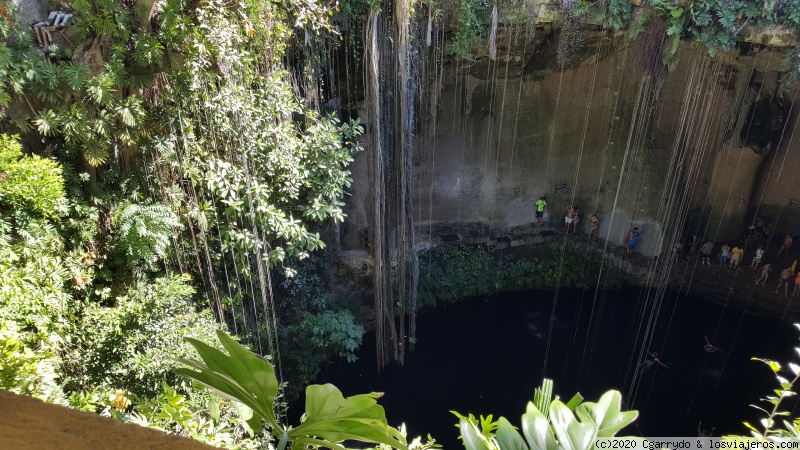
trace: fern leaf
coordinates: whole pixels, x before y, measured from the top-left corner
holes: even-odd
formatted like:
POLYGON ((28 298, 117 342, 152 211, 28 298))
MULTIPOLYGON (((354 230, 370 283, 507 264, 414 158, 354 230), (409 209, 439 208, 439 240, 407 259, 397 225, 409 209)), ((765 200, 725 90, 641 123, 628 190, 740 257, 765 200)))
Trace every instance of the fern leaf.
POLYGON ((52 109, 47 109, 40 112, 35 119, 35 123, 39 132, 43 135, 48 136, 52 136, 56 134, 58 127, 59 118, 52 109))

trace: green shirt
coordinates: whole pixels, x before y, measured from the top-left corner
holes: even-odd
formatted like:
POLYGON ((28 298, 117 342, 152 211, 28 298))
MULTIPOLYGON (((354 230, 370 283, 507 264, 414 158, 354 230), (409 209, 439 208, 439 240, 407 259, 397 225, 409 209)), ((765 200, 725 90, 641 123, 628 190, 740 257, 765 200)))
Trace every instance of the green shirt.
POLYGON ((535 204, 537 212, 542 212, 544 208, 547 204, 546 201, 539 199, 535 204))

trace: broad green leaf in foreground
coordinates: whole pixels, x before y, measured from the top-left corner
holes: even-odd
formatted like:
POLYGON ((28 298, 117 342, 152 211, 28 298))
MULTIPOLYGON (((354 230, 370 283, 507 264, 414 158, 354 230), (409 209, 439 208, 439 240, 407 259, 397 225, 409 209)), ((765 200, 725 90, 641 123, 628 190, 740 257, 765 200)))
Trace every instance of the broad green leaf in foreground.
POLYGON ((344 398, 340 390, 330 384, 308 386, 306 390, 306 418, 302 425, 289 431, 290 440, 298 436, 315 436, 331 442, 338 442, 351 439, 389 445, 395 448, 405 448, 406 444, 394 438, 387 423, 383 407, 377 404, 376 400, 381 394, 362 394, 344 398))

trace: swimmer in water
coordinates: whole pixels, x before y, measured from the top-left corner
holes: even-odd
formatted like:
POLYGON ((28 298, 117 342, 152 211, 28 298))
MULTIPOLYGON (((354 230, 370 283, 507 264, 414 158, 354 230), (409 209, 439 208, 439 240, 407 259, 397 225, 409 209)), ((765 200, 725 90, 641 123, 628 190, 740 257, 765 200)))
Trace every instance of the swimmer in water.
POLYGON ((660 360, 658 352, 648 352, 648 356, 643 363, 643 370, 647 370, 656 364, 663 366, 665 369, 670 367, 664 363, 660 360))
POLYGON ((705 340, 704 350, 710 353, 714 353, 721 350, 720 348, 712 344, 707 337, 708 336, 704 336, 705 340))
POLYGON ((710 431, 702 427, 702 421, 699 421, 698 428, 697 427, 698 437, 709 437, 713 436, 716 427, 712 427, 710 431))

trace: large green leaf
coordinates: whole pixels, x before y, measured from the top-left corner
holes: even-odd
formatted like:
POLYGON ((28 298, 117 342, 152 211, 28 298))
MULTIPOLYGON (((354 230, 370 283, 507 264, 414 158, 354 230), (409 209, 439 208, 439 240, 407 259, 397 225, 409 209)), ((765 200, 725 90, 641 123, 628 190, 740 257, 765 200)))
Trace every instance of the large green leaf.
POLYGON ((280 428, 275 417, 273 407, 278 388, 278 384, 273 367, 266 361, 251 352, 222 331, 217 331, 218 338, 230 355, 197 340, 189 338, 185 339, 195 347, 203 362, 187 359, 180 359, 179 361, 195 369, 194 371, 185 368, 175 369, 176 373, 193 379, 217 391, 221 395, 229 399, 240 402, 252 409, 254 413, 253 418, 247 423, 256 431, 260 430, 260 420, 264 420, 276 430, 280 428))
POLYGON ((601 397, 597 403, 586 402, 578 406, 576 413, 583 423, 590 423, 594 425, 597 430, 597 437, 612 437, 623 428, 635 420, 638 414, 636 411, 631 411, 621 412, 621 394, 617 391, 613 390, 607 392, 601 397))
POLYGON ((509 421, 503 417, 501 417, 498 422, 498 427, 496 433, 496 438, 501 450, 528 450, 528 446, 526 445, 525 441, 513 425, 511 425, 509 421))
POLYGON ((306 418, 302 425, 289 431, 289 436, 292 441, 300 437, 313 437, 332 442, 339 442, 351 439, 365 442, 382 443, 400 449, 406 449, 406 444, 394 438, 395 434, 391 433, 386 420, 384 409, 375 401, 379 394, 363 394, 344 398, 341 392, 334 386, 330 384, 308 386, 306 390, 306 418))
POLYGON ((593 424, 589 423, 582 423, 578 421, 570 410, 560 400, 554 400, 550 406, 550 417, 560 448, 567 450, 586 450, 591 449, 594 440, 596 436, 597 430, 593 424))
POLYGON ((536 407, 532 402, 529 402, 525 413, 522 417, 522 430, 528 444, 531 449, 551 449, 556 448, 556 442, 548 420, 536 407))
POLYGON ((477 424, 469 420, 462 417, 460 420, 459 425, 460 432, 464 445, 467 450, 490 450, 484 437, 481 432, 477 428, 477 424))

